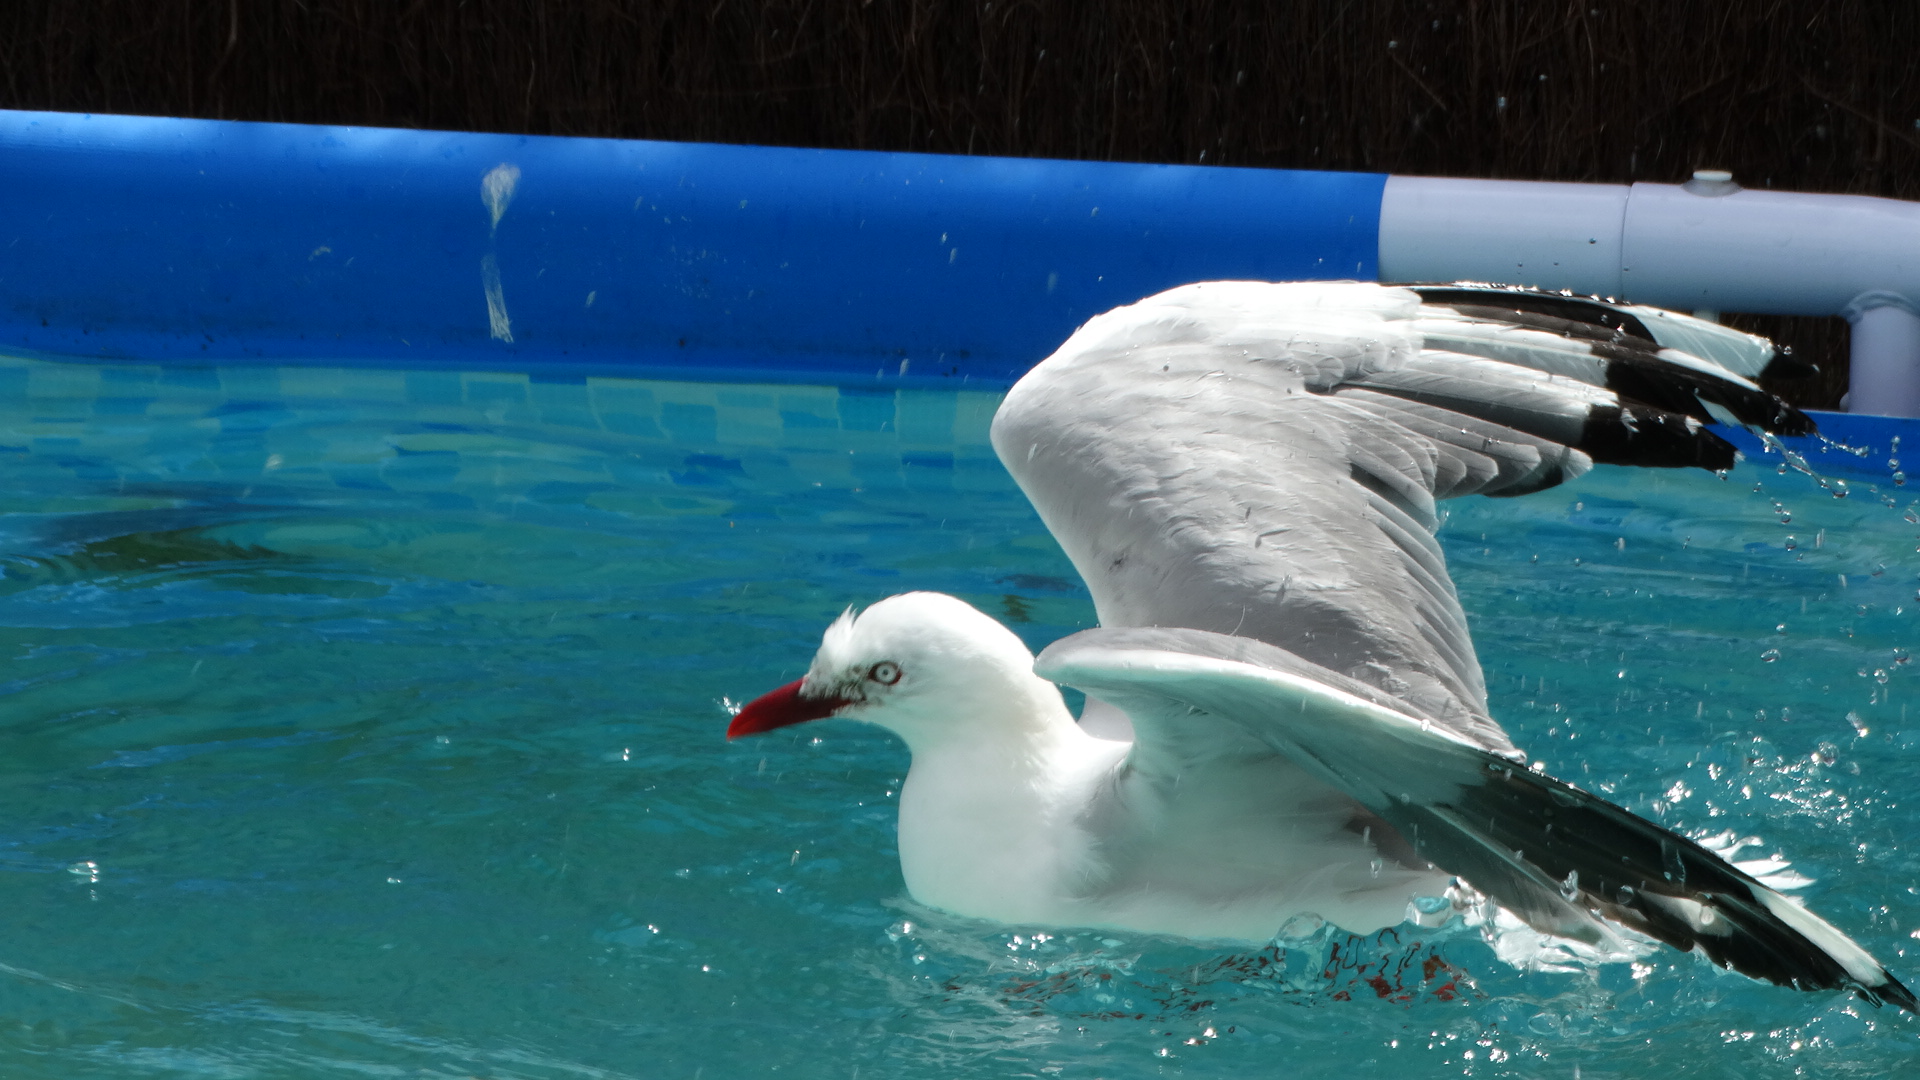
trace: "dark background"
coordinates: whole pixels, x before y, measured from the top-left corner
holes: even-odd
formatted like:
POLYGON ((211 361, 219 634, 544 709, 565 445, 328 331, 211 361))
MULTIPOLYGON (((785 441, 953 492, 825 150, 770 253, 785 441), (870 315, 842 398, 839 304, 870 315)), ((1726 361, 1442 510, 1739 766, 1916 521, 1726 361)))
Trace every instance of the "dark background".
MULTIPOLYGON (((1743 3, 1312 0, 937 3, 930 0, 552 0, 8 0, 0 6, 0 107, 874 149, 1582 181, 1682 181, 1695 167, 1729 168, 1747 186, 1920 198, 1920 5, 1908 0, 1787 0, 1743 3)), ((1826 369, 1820 379, 1777 387, 1805 404, 1832 406, 1845 386, 1845 324, 1838 319, 1731 316, 1728 321, 1777 337, 1826 369)))

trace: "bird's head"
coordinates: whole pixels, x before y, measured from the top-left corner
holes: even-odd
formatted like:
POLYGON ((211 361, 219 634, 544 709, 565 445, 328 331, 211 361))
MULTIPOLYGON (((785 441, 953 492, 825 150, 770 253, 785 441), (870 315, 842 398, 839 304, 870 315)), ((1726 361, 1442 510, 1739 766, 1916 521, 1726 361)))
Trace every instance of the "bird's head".
POLYGON ((829 626, 805 677, 755 699, 736 714, 728 729, 729 740, 831 716, 871 721, 897 733, 912 746, 944 734, 962 716, 996 717, 1025 704, 1021 699, 1039 684, 1058 702, 1058 691, 1032 673, 1033 655, 1009 629, 960 599, 940 593, 918 592, 891 596, 858 613, 850 609, 829 626))

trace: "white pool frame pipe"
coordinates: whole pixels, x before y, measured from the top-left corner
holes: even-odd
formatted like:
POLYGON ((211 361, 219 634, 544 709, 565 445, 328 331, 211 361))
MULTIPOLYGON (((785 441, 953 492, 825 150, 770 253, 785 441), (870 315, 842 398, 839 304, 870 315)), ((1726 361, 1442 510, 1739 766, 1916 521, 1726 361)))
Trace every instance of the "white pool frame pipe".
POLYGON ((1478 280, 1564 289, 1682 310, 1846 317, 1852 325, 1849 412, 1920 417, 1920 203, 1871 197, 1746 190, 1722 173, 1701 172, 1685 184, 1600 185, 1391 176, 1384 189, 1379 236, 1380 279, 1390 281, 1478 280))

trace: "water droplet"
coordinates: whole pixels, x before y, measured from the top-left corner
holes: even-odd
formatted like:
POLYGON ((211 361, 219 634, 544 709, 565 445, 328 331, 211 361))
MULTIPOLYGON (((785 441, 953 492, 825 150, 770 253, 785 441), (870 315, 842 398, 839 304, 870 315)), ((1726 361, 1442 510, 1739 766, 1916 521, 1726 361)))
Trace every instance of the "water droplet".
POLYGON ((1770 663, 1774 662, 1780 659, 1780 651, 1777 649, 1767 649, 1762 653, 1760 657, 1763 662, 1770 663))
POLYGON ((1564 899, 1572 902, 1579 894, 1579 887, 1578 883, 1579 875, 1577 870, 1570 870, 1567 876, 1561 884, 1559 890, 1564 899))
POLYGON ((1881 685, 1887 684, 1889 680, 1888 672, 1884 669, 1876 669, 1873 674, 1876 682, 1881 685))
POLYGON ((1370 860, 1369 866, 1370 872, 1370 877, 1377 879, 1379 877, 1384 865, 1384 860, 1377 857, 1370 860))
POLYGON ((1620 904, 1625 905, 1631 903, 1635 895, 1635 890, 1630 886, 1624 884, 1618 887, 1617 894, 1617 899, 1620 904))
POLYGON ((1788 536, 1784 542, 1784 549, 1790 551, 1796 550, 1798 546, 1796 537, 1788 536))
MULTIPOLYGON (((1287 941, 1303 939, 1316 934, 1325 926, 1325 922, 1318 914, 1306 913, 1291 917, 1280 929, 1276 935, 1276 940, 1287 941)), ((1121 943, 1115 940, 1113 944, 1117 946, 1121 943)))

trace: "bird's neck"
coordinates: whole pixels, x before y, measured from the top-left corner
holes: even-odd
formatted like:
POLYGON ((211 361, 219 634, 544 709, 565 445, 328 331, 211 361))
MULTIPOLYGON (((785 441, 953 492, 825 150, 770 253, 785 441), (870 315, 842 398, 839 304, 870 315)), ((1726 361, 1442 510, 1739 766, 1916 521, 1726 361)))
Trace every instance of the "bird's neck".
POLYGON ((1080 731, 1052 683, 1028 675, 1029 685, 1005 686, 997 701, 953 702, 953 708, 979 710, 933 730, 939 733, 908 739, 914 757, 900 797, 899 844, 903 872, 910 893, 921 902, 962 915, 1016 922, 1047 920, 1062 889, 1061 878, 1079 859, 1070 848, 1079 831, 1061 817, 1080 804, 1074 793, 1105 748, 1123 745, 1102 742, 1080 731))

